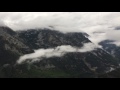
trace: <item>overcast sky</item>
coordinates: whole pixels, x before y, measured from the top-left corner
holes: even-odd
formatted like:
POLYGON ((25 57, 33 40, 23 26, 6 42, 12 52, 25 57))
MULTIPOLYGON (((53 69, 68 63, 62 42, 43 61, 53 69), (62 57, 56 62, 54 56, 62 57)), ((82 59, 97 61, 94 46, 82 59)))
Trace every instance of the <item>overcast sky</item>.
POLYGON ((88 38, 96 44, 101 41, 104 40, 109 39, 117 41, 115 43, 116 45, 120 45, 120 12, 0 12, 0 24, 1 26, 6 25, 13 29, 14 30, 19 30, 33 28, 46 28, 53 25, 54 29, 64 32, 80 32, 82 31, 87 33, 92 37, 88 38))

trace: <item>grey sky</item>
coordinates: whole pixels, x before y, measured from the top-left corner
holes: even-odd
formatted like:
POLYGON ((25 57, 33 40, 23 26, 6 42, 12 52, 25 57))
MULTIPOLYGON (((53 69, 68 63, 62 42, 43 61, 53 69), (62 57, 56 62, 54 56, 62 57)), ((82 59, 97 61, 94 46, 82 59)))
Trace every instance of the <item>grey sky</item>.
POLYGON ((0 25, 6 25, 10 27, 14 30, 19 30, 33 28, 42 28, 52 26, 54 27, 54 29, 64 32, 79 32, 83 31, 87 33, 92 37, 88 38, 95 43, 96 44, 97 44, 101 41, 107 39, 116 40, 117 45, 120 45, 120 30, 115 30, 115 28, 120 27, 120 12, 0 12, 0 25))

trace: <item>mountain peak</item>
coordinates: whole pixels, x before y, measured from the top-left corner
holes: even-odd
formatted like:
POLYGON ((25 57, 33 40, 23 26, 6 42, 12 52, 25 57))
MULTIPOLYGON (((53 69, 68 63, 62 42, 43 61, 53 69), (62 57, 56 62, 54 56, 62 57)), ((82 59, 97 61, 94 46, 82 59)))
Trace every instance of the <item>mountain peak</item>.
POLYGON ((16 35, 16 33, 10 28, 6 26, 0 26, 0 33, 2 31, 10 34, 11 35, 16 35))
POLYGON ((80 33, 76 32, 72 33, 72 32, 67 33, 63 33, 55 30, 47 29, 29 29, 31 30, 23 31, 18 31, 18 33, 20 37, 21 38, 25 39, 27 45, 34 49, 45 48, 49 48, 56 47, 62 45, 69 45, 79 47, 83 46, 82 42, 83 43, 85 43, 92 42, 87 38, 86 38, 84 33, 80 33))

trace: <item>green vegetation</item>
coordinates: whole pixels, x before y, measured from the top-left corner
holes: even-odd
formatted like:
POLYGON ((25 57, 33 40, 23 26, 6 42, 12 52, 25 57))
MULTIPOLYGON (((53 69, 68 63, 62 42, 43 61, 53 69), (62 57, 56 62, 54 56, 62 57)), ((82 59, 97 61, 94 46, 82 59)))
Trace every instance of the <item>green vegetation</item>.
POLYGON ((22 65, 21 66, 17 66, 17 68, 15 67, 7 66, 9 67, 0 68, 0 78, 67 78, 71 77, 70 74, 67 73, 63 71, 54 69, 49 69, 43 70, 36 68, 33 66, 30 67, 32 68, 28 70, 28 68, 26 66, 22 65))
POLYGON ((76 72, 76 73, 74 72, 66 71, 55 68, 51 69, 40 69, 38 66, 37 69, 35 65, 31 65, 30 68, 31 69, 28 69, 29 65, 23 64, 25 65, 22 65, 14 67, 10 66, 2 68, 0 68, 0 78, 82 78, 89 77, 87 78, 91 77, 95 77, 96 76, 91 73, 80 73, 76 72))
POLYGON ((61 78, 70 77, 70 75, 66 73, 61 71, 49 70, 43 70, 31 69, 31 70, 21 73, 18 74, 18 73, 15 75, 14 76, 18 78, 61 78))

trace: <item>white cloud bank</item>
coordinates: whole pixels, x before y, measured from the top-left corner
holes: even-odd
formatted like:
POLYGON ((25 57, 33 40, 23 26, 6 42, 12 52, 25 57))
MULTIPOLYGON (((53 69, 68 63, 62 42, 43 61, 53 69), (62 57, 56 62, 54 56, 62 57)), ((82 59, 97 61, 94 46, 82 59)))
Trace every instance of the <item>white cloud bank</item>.
POLYGON ((56 56, 54 57, 60 57, 66 54, 66 53, 73 52, 82 52, 80 53, 89 52, 94 50, 98 47, 96 46, 92 43, 87 43, 85 44, 84 45, 82 48, 79 48, 73 47, 69 45, 65 45, 59 46, 54 49, 55 48, 49 49, 43 49, 35 50, 35 53, 25 55, 20 57, 18 61, 17 60, 17 64, 20 64, 25 61, 34 62, 42 60, 43 57, 48 58, 56 56), (32 61, 29 61, 30 60, 32 61))
MULTIPOLYGON (((120 42, 120 30, 114 30, 116 27, 120 27, 120 12, 0 12, 0 22, 2 22, 2 25, 6 25, 10 27, 15 30, 27 29, 32 28, 42 28, 52 26, 54 27, 54 29, 64 32, 80 32, 82 31, 88 33, 91 37, 88 38, 97 45, 97 44, 103 40, 109 39, 114 40, 115 40, 115 44, 116 42, 118 46, 120 42)), ((120 28, 116 28, 118 29, 120 28)))

